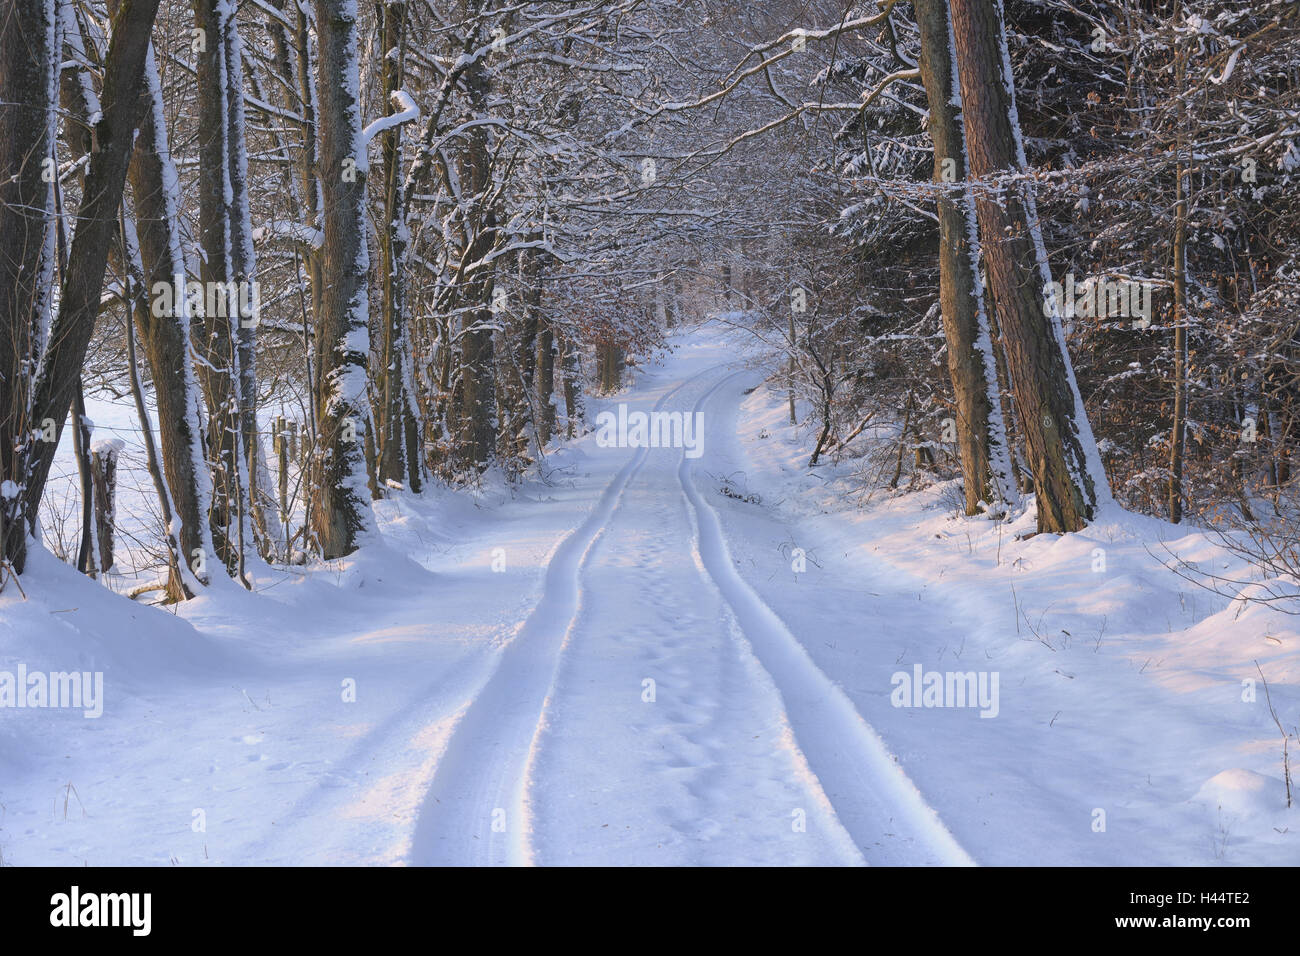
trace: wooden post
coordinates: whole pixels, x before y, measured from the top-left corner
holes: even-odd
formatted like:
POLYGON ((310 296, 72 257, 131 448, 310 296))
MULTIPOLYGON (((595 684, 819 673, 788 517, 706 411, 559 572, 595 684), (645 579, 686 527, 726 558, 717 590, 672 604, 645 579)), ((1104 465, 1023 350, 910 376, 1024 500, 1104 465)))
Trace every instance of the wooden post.
POLYGON ((287 525, 288 517, 288 465, 290 458, 290 434, 283 416, 276 416, 274 424, 273 447, 278 459, 278 482, 280 519, 282 526, 287 525))
POLYGON ((95 525, 99 547, 100 567, 105 574, 114 567, 114 544, 115 498, 117 459, 124 445, 120 439, 102 439, 94 442, 91 448, 91 468, 94 491, 95 525))
POLYGON ((794 382, 795 370, 795 353, 797 342, 797 333, 793 307, 789 316, 789 343, 790 351, 787 366, 787 384, 789 415, 789 421, 792 426, 797 424, 794 382))
POLYGON ((564 396, 567 437, 571 439, 576 435, 578 394, 577 387, 577 377, 579 373, 578 356, 575 348, 570 340, 563 338, 559 346, 564 384, 564 396))
POLYGON ((77 460, 82 502, 82 517, 76 566, 78 570, 92 578, 96 576, 93 515, 94 485, 90 456, 91 438, 93 426, 85 412, 84 395, 79 375, 73 405, 73 422, 74 454, 77 460))

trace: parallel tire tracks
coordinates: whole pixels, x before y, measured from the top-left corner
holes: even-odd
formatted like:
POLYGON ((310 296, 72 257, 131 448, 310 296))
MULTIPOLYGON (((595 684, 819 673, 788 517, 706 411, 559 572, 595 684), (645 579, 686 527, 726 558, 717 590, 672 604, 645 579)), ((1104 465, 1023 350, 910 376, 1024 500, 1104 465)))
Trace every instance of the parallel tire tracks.
MULTIPOLYGON (((974 865, 974 861, 957 842, 840 687, 820 669, 787 625, 736 572, 716 511, 699 492, 691 479, 692 461, 683 456, 677 475, 698 530, 697 558, 733 612, 760 663, 769 674, 780 695, 799 746, 841 822, 870 863, 888 865, 925 864, 974 865)), ((696 403, 695 412, 702 412, 713 395, 737 373, 720 378, 696 403)))
MULTIPOLYGON (((411 841, 411 862, 418 865, 526 865, 532 862, 527 819, 527 774, 531 753, 567 639, 577 617, 582 598, 582 572, 593 547, 617 509, 625 488, 645 463, 649 450, 641 447, 606 487, 588 517, 558 545, 546 568, 542 596, 516 636, 502 652, 495 670, 461 716, 437 765, 411 841)), ((660 397, 653 409, 660 410, 672 397, 712 369, 684 381, 660 397)))

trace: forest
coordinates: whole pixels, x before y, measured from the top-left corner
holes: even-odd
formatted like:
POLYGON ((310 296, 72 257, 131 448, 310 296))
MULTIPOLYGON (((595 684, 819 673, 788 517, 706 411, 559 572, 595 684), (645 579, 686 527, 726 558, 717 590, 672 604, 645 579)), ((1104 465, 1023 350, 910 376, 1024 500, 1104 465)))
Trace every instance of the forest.
MULTIPOLYGON (((1148 611, 1163 636, 1256 611, 1271 654, 1300 603, 1300 114, 1300 5, 1291 0, 375 0, 3 0, 0 64, 0 664, 39 642, 31 607, 96 607, 122 627, 140 610, 216 645, 291 599, 324 622, 337 588, 394 587, 378 608, 418 610, 432 641, 498 604, 480 646, 507 646, 463 719, 529 767, 535 713, 512 731, 510 693, 555 672, 594 595, 669 603, 686 622, 730 615, 781 693, 841 700, 832 664, 777 650, 806 639, 738 556, 802 582, 877 560, 818 515, 880 535, 910 506, 915 549, 953 538, 953 580, 992 559, 936 616, 1065 554, 1089 583, 1120 567, 1122 583, 1010 588, 998 634, 1058 652, 1084 624, 1043 621, 1077 612, 1100 650, 1148 611), (441 587, 487 562, 508 576, 463 606, 441 587), (708 577, 652 583, 681 563, 708 577), (739 545, 740 528, 762 528, 763 544, 739 545), (213 623, 223 601, 242 625, 213 623), (628 439, 629 420, 656 437, 628 439)), ((1230 691, 1257 676, 1274 687, 1259 733, 1281 741, 1288 808, 1297 671, 1288 649, 1269 664, 1238 648, 1211 655, 1230 691)), ((897 566, 798 600, 873 614, 877 582, 933 579, 923 560, 896 552, 897 566)), ((920 821, 934 863, 966 859, 948 832, 920 821)), ((851 721, 790 711, 795 726, 835 726, 877 757, 851 721)), ((425 782, 472 768, 463 733, 425 782)), ((441 826, 425 808, 409 851, 423 860, 441 826)), ((116 637, 86 646, 85 659, 141 659, 116 637)), ((493 861, 553 860, 561 843, 540 841, 493 861)), ((926 632, 898 602, 886 615, 897 638, 926 632)), ((998 726, 1021 719, 1006 700, 985 707, 998 726)), ((818 775, 843 770, 808 751, 818 775)), ((535 684, 540 714, 555 688, 535 684)))
POLYGON ((1251 523, 1276 537, 1291 477, 1297 337, 1297 24, 1295 4, 1014 2, 881 4, 571 3, 118 3, 15 2, 4 24, 3 369, 5 566, 20 573, 31 536, 42 537, 52 459, 68 423, 78 469, 81 539, 57 546, 88 572, 94 569, 94 486, 116 467, 112 440, 97 453, 86 394, 132 395, 140 418, 137 445, 155 492, 149 549, 172 601, 196 594, 215 572, 242 578, 249 555, 278 562, 348 555, 367 532, 369 502, 394 490, 473 481, 489 466, 520 474, 558 437, 585 429, 584 394, 618 388, 621 372, 705 300, 737 312, 820 429, 811 462, 842 447, 868 419, 897 433, 871 480, 894 486, 960 473, 967 513, 998 512, 1035 493, 1039 530, 1076 531, 1111 492, 1127 507, 1168 518, 1251 523))

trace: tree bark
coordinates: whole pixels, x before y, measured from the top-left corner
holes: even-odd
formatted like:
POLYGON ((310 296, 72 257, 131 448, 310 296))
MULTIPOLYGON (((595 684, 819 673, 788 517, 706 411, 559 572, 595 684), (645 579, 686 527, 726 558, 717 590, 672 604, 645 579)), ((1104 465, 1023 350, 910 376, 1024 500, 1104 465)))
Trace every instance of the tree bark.
POLYGON ((81 517, 78 553, 76 565, 78 571, 93 578, 97 572, 95 560, 94 483, 90 447, 92 439, 92 428, 85 410, 83 383, 79 375, 73 405, 73 451, 77 462, 81 501, 81 517))
MULTIPOLYGON (((942 191, 937 202, 940 231, 940 303, 947 348, 947 357, 957 413, 955 420, 967 515, 978 514, 984 501, 1010 507, 1017 499, 997 384, 997 373, 978 263, 977 236, 969 192, 942 191)), ((920 69, 929 104, 929 129, 934 148, 934 180, 955 190, 966 177, 965 147, 956 94, 947 0, 913 0, 921 41, 920 69)))
MULTIPOLYGON (((243 44, 235 16, 235 6, 231 3, 222 38, 225 67, 226 133, 230 202, 228 208, 230 239, 230 279, 240 291, 231 315, 237 355, 237 383, 240 449, 243 456, 238 468, 241 510, 251 521, 262 557, 272 560, 277 550, 280 531, 262 452, 257 411, 256 341, 260 317, 256 259, 252 239, 243 76, 243 44)), ((249 521, 244 521, 240 536, 245 535, 249 521)))
POLYGON ((6 482, 0 495, 0 535, 4 558, 20 573, 26 560, 27 529, 35 514, 32 497, 26 494, 32 430, 41 424, 30 416, 31 387, 38 357, 41 314, 48 305, 52 269, 53 182, 47 173, 52 170, 55 81, 61 46, 57 22, 44 0, 11 0, 0 20, 0 171, 0 345, 0 480, 6 482))
MULTIPOLYGON (((211 504, 211 481, 203 448, 202 415, 196 376, 190 357, 193 321, 185 291, 186 271, 181 232, 179 182, 168 142, 163 101, 152 49, 147 57, 144 114, 129 170, 143 283, 149 297, 134 309, 135 321, 154 387, 162 463, 172 508, 180 523, 178 545, 183 568, 207 567, 206 557, 214 551, 207 520, 211 504)), ((169 581, 168 595, 173 601, 192 596, 196 586, 207 583, 205 575, 194 572, 188 577, 177 567, 177 579, 169 581)))
POLYGON ((579 369, 577 349, 570 338, 566 335, 560 339, 559 345, 562 367, 566 425, 566 438, 573 439, 577 432, 578 419, 580 412, 580 395, 578 379, 579 369))
POLYGON ((538 445, 544 448, 554 435, 556 418, 554 401, 555 389, 554 373, 555 369, 555 346, 553 329, 545 317, 540 317, 538 326, 535 383, 535 390, 538 409, 538 445))
POLYGON ((91 450, 90 458, 95 508, 95 536, 98 543, 100 572, 105 573, 111 571, 115 564, 114 549, 116 484, 117 462, 122 445, 121 440, 111 439, 95 443, 91 450))
POLYGON ((360 112, 356 7, 347 0, 315 0, 316 23, 320 44, 318 89, 320 93, 320 177, 324 209, 323 285, 316 337, 321 391, 316 395, 319 436, 316 455, 317 491, 311 513, 311 529, 323 558, 330 559, 350 554, 372 527, 363 447, 369 423, 366 370, 369 350, 368 307, 369 254, 365 238, 366 169, 360 112))
MULTIPOLYGON (((1172 254, 1173 258, 1174 388, 1173 419, 1171 426, 1170 474, 1168 489, 1169 520, 1175 524, 1180 523, 1183 515, 1183 475, 1186 423, 1186 402, 1187 396, 1186 369, 1188 358, 1186 292, 1186 253, 1188 202, 1186 192, 1186 171, 1181 154, 1182 146, 1180 136, 1177 148, 1180 154, 1175 167, 1177 181, 1172 254)), ((1181 89, 1183 84, 1183 55, 1181 52, 1177 70, 1177 88, 1181 89)))
MULTIPOLYGON (((94 131, 98 149, 91 155, 82 202, 77 214, 78 226, 72 242, 67 271, 63 278, 60 301, 33 389, 33 421, 38 424, 49 418, 58 436, 67 417, 96 320, 111 241, 117 233, 118 212, 140 112, 143 70, 158 0, 124 0, 113 20, 113 29, 103 70, 102 116, 94 131)), ((28 522, 34 520, 58 443, 28 439, 15 473, 29 476, 24 492, 28 522)))
MULTIPOLYGON (((409 356, 406 273, 407 227, 407 202, 402 167, 402 125, 386 129, 381 135, 381 150, 383 162, 384 220, 377 233, 382 294, 381 313, 381 340, 374 380, 379 402, 376 416, 378 485, 390 480, 402 482, 419 472, 408 467, 408 455, 420 453, 407 447, 408 418, 414 414, 407 375, 409 356)), ((381 78, 382 103, 391 103, 393 93, 402 89, 407 11, 405 0, 387 0, 382 5, 382 49, 387 52, 383 59, 381 78)))
POLYGON ((228 196, 233 198, 229 105, 227 95, 229 63, 224 39, 233 10, 220 0, 195 0, 196 23, 203 46, 197 53, 199 204, 199 236, 203 254, 199 272, 205 298, 198 325, 199 376, 209 414, 207 451, 214 484, 209 523, 217 555, 231 572, 243 576, 242 526, 236 526, 242 506, 240 459, 242 455, 240 402, 237 390, 240 354, 236 342, 237 308, 234 315, 224 291, 235 278, 234 248, 235 232, 228 196))
POLYGON ((1041 244, 1032 192, 1024 183, 1025 163, 1016 114, 1000 0, 950 0, 970 174, 981 181, 977 190, 976 209, 990 284, 1004 340, 1008 368, 1035 481, 1038 531, 1059 533, 1080 530, 1093 516, 1099 499, 1110 496, 1070 366, 1056 305, 1045 288, 1050 278, 1041 244))
MULTIPOLYGON (((497 223, 495 207, 488 200, 491 161, 487 128, 479 125, 465 133, 466 143, 459 155, 461 187, 466 197, 474 197, 474 212, 462 221, 462 270, 470 270, 468 275, 462 275, 465 326, 460 337, 460 449, 463 465, 479 471, 487 467, 495 444, 496 434, 494 401, 495 363, 492 330, 494 323, 490 300, 493 291, 492 268, 488 263, 488 255, 495 244, 497 223)), ((480 63, 465 70, 465 86, 475 112, 486 112, 490 86, 488 74, 480 63)))

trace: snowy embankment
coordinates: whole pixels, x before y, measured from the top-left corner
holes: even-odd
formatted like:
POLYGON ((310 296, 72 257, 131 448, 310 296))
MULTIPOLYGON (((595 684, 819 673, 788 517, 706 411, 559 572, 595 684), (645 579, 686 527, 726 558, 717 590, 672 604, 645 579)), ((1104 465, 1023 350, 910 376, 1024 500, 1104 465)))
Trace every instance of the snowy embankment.
POLYGON ((1281 612, 1226 602, 1163 568, 1167 548, 1204 569, 1239 563, 1210 536, 1114 510, 1080 535, 1016 538, 1034 526, 1028 513, 1005 525, 955 514, 950 487, 870 501, 850 462, 806 469, 811 435, 787 425, 785 400, 735 359, 743 347, 707 325, 687 332, 623 394, 591 402, 589 410, 700 412, 705 434, 696 448, 603 447, 591 433, 555 452, 523 486, 396 496, 377 505, 383 537, 350 559, 308 569, 254 567, 254 594, 229 584, 172 611, 135 604, 40 553, 22 586, 0 594, 0 672, 103 672, 102 717, 71 708, 0 709, 0 856, 12 864, 507 863, 1237 864, 1297 862, 1276 731, 1254 661, 1288 730, 1300 719, 1295 624, 1281 612), (925 681, 936 673, 944 693, 927 697, 925 681), (968 673, 970 698, 953 698, 968 673))

